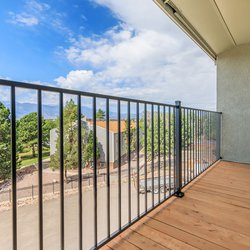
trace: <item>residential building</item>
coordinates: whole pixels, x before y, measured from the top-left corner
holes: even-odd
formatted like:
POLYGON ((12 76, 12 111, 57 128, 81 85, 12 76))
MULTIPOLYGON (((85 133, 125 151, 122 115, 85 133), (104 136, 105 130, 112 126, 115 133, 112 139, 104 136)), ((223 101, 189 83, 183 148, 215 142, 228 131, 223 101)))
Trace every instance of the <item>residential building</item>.
MULTIPOLYGON (((109 150, 110 168, 112 169, 117 167, 118 161, 118 120, 110 120, 109 125, 109 150)), ((107 136, 106 121, 98 120, 96 122, 96 135, 100 152, 100 158, 98 161, 99 167, 105 166, 107 159, 107 136)), ((121 161, 122 165, 126 160, 127 152, 127 132, 126 134, 127 126, 125 120, 121 120, 120 124, 121 140, 121 161)), ((56 151, 56 144, 58 136, 56 127, 50 131, 50 155, 54 155, 56 151)), ((93 121, 82 118, 82 128, 89 130, 93 130, 93 121)))

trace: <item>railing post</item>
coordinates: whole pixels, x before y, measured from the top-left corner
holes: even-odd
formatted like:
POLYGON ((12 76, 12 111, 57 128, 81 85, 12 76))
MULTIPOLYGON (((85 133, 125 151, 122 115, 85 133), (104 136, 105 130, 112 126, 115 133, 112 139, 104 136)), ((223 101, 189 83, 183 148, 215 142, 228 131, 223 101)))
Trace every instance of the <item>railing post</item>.
POLYGON ((217 113, 216 126, 216 145, 217 143, 216 148, 216 160, 222 159, 221 154, 221 118, 222 114, 220 112, 218 115, 217 113))
POLYGON ((181 113, 181 103, 180 101, 176 101, 175 103, 176 107, 175 124, 176 128, 175 129, 175 141, 176 141, 175 146, 176 164, 175 171, 175 175, 176 181, 175 179, 176 185, 175 196, 182 198, 184 195, 185 194, 181 191, 182 187, 182 140, 181 113))

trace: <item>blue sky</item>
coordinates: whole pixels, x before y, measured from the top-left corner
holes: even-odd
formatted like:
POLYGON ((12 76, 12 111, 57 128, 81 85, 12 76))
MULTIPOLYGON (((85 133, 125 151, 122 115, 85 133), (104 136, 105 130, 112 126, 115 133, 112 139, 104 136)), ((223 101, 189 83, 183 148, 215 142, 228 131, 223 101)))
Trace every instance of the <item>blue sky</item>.
POLYGON ((205 108, 215 108, 215 66, 209 57, 202 51, 173 24, 151 0, 127 0, 125 5, 123 1, 109 0, 11 0, 0 2, 0 28, 2 35, 0 41, 0 77, 21 81, 34 82, 40 84, 47 84, 59 87, 77 89, 94 92, 172 103, 179 98, 186 105, 205 108))
POLYGON ((36 1, 18 0, 13 0, 9 1, 0 1, 0 28, 2 35, 2 39, 0 39, 0 60, 1 76, 10 77, 14 79, 32 81, 36 80, 50 82, 55 78, 68 72, 72 67, 57 54, 61 47, 69 46, 71 37, 75 37, 84 33, 88 36, 94 34, 101 34, 111 27, 118 24, 118 20, 113 17, 108 9, 89 1, 79 1, 81 0, 69 1, 57 0, 40 2, 36 1), (55 18, 58 23, 53 25, 50 21, 55 18))

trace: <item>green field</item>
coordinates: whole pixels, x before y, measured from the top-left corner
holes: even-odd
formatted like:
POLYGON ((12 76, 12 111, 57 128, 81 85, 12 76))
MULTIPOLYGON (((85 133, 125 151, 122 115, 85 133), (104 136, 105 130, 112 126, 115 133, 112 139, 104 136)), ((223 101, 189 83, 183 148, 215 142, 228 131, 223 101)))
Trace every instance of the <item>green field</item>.
MULTIPOLYGON (((19 168, 26 166, 33 165, 31 164, 36 164, 38 162, 37 153, 36 151, 36 157, 34 157, 32 156, 32 152, 31 150, 29 151, 24 153, 20 153, 21 165, 20 164, 19 168)), ((51 158, 50 157, 50 152, 48 148, 43 148, 42 158, 43 160, 51 158)))

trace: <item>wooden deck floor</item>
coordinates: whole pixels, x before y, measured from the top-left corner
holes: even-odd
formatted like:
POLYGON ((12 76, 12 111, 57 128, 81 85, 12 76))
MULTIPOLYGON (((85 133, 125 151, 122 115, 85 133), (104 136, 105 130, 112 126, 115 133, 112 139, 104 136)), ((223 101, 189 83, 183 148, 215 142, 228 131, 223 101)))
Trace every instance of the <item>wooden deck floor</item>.
POLYGON ((246 164, 240 164, 222 161, 216 164, 198 178, 184 189, 185 195, 184 199, 172 198, 129 228, 120 235, 107 244, 103 249, 119 249, 134 250, 143 249, 147 250, 158 249, 210 249, 214 250, 219 249, 234 249, 239 250, 246 249, 250 250, 250 165, 246 164))

